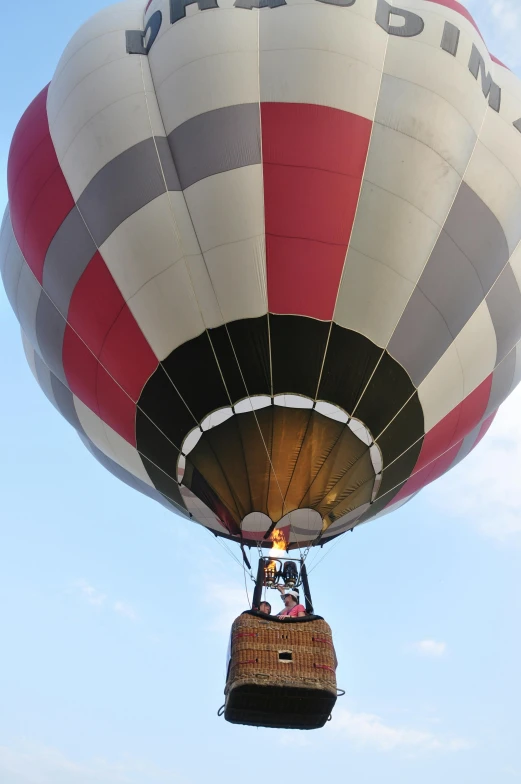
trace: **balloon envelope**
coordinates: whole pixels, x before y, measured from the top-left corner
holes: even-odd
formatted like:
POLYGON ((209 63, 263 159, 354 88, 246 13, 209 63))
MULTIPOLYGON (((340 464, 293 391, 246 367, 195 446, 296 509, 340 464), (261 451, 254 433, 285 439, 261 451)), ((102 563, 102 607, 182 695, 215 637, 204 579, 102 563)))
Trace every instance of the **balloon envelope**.
POLYGON ((99 461, 126 483, 220 535, 247 543, 260 542, 276 527, 289 546, 321 543, 399 505, 464 458, 484 435, 497 409, 519 380, 521 324, 521 86, 516 76, 491 56, 469 13, 455 0, 401 0, 399 9, 378 0, 235 0, 130 0, 104 10, 85 24, 68 44, 51 81, 25 112, 13 138, 8 167, 9 201, 0 236, 0 258, 6 291, 21 325, 27 359, 41 388, 99 461))

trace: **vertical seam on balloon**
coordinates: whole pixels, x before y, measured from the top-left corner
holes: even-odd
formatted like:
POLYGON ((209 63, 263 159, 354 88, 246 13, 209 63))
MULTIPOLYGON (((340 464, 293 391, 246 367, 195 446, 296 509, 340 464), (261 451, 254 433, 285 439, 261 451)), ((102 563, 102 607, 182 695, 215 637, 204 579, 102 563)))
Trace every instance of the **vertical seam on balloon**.
MULTIPOLYGON (((200 245, 190 211, 186 202, 184 191, 182 191, 187 211, 191 221, 195 236, 201 252, 201 256, 221 315, 228 339, 234 355, 240 375, 244 385, 247 397, 251 399, 229 331, 215 289, 213 282, 208 269, 205 256, 200 245)), ((199 304, 190 272, 187 264, 186 267, 191 284, 193 293, 216 361, 217 366, 223 382, 230 404, 233 409, 233 403, 225 382, 224 376, 216 355, 208 328, 206 326, 204 316, 199 304)), ((164 181, 172 219, 177 229, 177 226, 169 195, 169 192, 162 164, 156 144, 155 137, 152 133, 158 158, 158 162, 164 181)), ((151 129, 153 133, 153 128, 149 108, 144 77, 142 56, 140 60, 143 90, 151 129)), ((261 429, 252 403, 252 410, 269 460, 273 468, 271 457, 267 449, 261 429)), ((275 471, 274 474, 281 496, 283 496, 275 471)), ((179 243, 182 249, 182 243, 179 237, 179 243)), ((158 110, 160 114, 162 113, 158 104, 158 110)), ((151 78, 153 82, 153 76, 150 74, 151 78)))
MULTIPOLYGON (((247 467, 246 454, 244 448, 244 443, 242 437, 242 431, 240 427, 238 418, 234 414, 233 418, 235 421, 235 425, 241 447, 243 458, 243 463, 246 469, 245 473, 247 478, 249 498, 250 502, 250 511, 255 511, 253 508, 253 499, 251 490, 251 486, 250 477, 247 467)), ((242 534, 242 526, 240 524, 241 532, 242 534)))
MULTIPOLYGON (((295 474, 296 468, 301 455, 302 451, 307 435, 312 418, 313 413, 313 409, 309 409, 308 419, 301 442, 299 447, 297 456, 284 494, 283 505, 283 510, 284 510, 288 493, 289 492, 291 483, 295 474)), ((290 529, 291 527, 291 519, 290 521, 290 529)))
POLYGON ((328 351, 339 295, 342 285, 348 255, 355 226, 363 189, 365 172, 367 168, 372 138, 374 133, 375 121, 381 89, 383 81, 386 56, 389 44, 390 37, 388 34, 382 60, 380 83, 374 106, 374 111, 363 170, 361 178, 358 196, 349 237, 343 263, 342 270, 338 284, 327 338, 315 394, 315 402, 317 401, 328 351))
MULTIPOLYGON (((256 10, 257 16, 257 63, 258 85, 259 116, 260 130, 261 171, 263 196, 262 202, 263 206, 264 222, 265 264, 265 291, 268 331, 268 344, 270 368, 270 389, 273 408, 274 404, 273 363, 272 358, 271 332, 268 289, 268 257, 266 228, 264 175, 263 140, 262 104, 261 97, 261 66, 260 43, 260 32, 261 8, 256 10)), ((283 493, 271 459, 271 455, 268 454, 272 471, 281 495, 282 503, 282 517, 285 513, 286 498, 289 488, 289 483, 285 494, 283 493)), ((290 530, 290 539, 293 532, 291 514, 288 519, 290 530)), ((271 447, 273 450, 273 415, 272 418, 272 440, 271 447)), ((299 551, 299 556, 302 557, 300 545, 297 540, 297 544, 299 551)))
MULTIPOLYGON (((270 459, 269 462, 270 466, 266 491, 266 496, 265 507, 267 511, 267 516, 271 517, 269 514, 269 505, 271 486, 273 467, 270 459)), ((270 424, 270 449, 273 450, 274 426, 275 412, 273 412, 271 417, 270 424)), ((273 398, 270 405, 274 408, 273 398)))
POLYGON ((270 394, 273 400, 274 393, 272 353, 271 338, 271 332, 268 289, 268 260, 267 245, 265 203, 264 168, 263 129, 261 87, 261 66, 260 43, 260 18, 261 9, 256 9, 257 17, 257 49, 258 99, 259 121, 259 134, 260 154, 263 216, 264 232, 264 287, 263 287, 266 306, 268 334, 268 345, 270 377, 270 394))
MULTIPOLYGON (((268 334, 268 343, 270 378, 270 385, 271 405, 273 410, 274 405, 273 361, 272 356, 271 330, 268 289, 268 256, 266 226, 266 215, 264 173, 265 175, 263 151, 263 130, 261 86, 260 30, 261 10, 259 7, 256 11, 257 17, 257 72, 259 119, 259 136, 261 167, 262 196, 264 231, 265 285, 264 289, 266 305, 268 334)), ((282 489, 275 471, 271 456, 265 444, 266 450, 270 464, 270 469, 267 487, 266 510, 270 511, 268 506, 272 471, 281 496, 282 504, 281 512, 284 517, 286 494, 282 494, 282 489)), ((274 416, 276 412, 272 411, 271 449, 273 450, 274 416)), ((290 516, 289 520, 290 528, 290 539, 292 529, 290 516)))

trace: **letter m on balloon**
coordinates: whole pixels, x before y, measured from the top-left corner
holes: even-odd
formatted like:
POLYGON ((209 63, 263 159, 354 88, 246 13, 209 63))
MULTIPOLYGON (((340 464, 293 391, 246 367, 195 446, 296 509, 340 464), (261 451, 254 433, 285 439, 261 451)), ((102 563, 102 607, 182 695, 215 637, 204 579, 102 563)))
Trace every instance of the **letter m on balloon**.
POLYGON ((490 107, 497 112, 500 112, 501 102, 501 88, 493 81, 489 72, 487 72, 484 60, 477 47, 473 43, 469 64, 469 69, 476 80, 480 74, 481 76, 482 89, 484 95, 488 100, 490 107))

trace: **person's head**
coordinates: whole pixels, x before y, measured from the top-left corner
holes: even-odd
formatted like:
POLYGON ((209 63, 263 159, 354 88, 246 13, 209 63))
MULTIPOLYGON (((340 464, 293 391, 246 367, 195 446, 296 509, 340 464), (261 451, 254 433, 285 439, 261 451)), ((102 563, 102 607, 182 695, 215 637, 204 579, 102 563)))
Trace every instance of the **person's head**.
POLYGON ((297 591, 293 590, 287 590, 283 595, 283 600, 286 608, 291 608, 299 603, 299 595, 297 591))
POLYGON ((260 613, 261 612, 262 612, 266 614, 271 614, 271 605, 270 603, 266 601, 262 601, 259 606, 260 613))

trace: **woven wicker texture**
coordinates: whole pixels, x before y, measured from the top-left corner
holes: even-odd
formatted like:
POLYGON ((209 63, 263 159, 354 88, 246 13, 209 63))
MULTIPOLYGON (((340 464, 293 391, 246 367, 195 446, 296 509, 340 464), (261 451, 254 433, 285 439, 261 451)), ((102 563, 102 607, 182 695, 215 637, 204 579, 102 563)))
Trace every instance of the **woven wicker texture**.
POLYGON ((235 687, 251 684, 281 686, 325 690, 336 696, 336 661, 330 626, 323 620, 309 621, 305 623, 281 623, 245 614, 236 619, 232 627, 232 654, 225 692, 227 696, 235 687))

